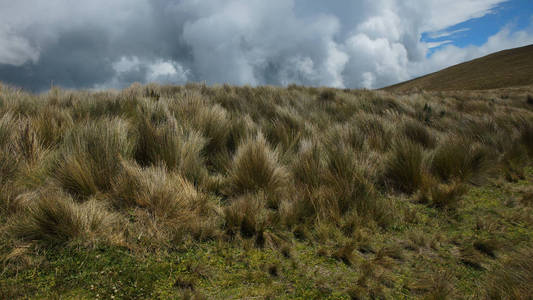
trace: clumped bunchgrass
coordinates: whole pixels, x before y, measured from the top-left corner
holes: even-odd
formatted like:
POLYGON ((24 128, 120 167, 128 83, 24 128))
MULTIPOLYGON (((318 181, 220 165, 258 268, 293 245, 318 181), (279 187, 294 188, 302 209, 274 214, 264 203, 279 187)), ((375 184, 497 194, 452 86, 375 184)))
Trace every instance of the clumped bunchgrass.
POLYGON ((354 152, 348 147, 344 145, 336 145, 330 144, 326 153, 326 170, 323 176, 324 183, 323 190, 325 194, 322 195, 329 201, 333 201, 328 208, 337 211, 336 215, 341 215, 350 210, 355 209, 361 212, 373 209, 375 203, 375 193, 373 183, 365 177, 365 165, 363 161, 359 160, 354 152))
POLYGON ((533 126, 531 120, 530 122, 526 122, 521 129, 521 134, 520 139, 521 137, 521 142, 525 147, 529 153, 530 156, 533 157, 533 126))
POLYGON ((285 168, 279 164, 277 152, 270 147, 260 133, 256 138, 246 142, 239 147, 235 155, 231 170, 229 172, 229 183, 230 193, 234 195, 241 195, 261 191, 265 192, 268 198, 269 206, 275 208, 279 206, 280 199, 289 180, 288 173, 285 168))
POLYGON ((114 204, 118 207, 136 206, 148 209, 155 217, 163 219, 173 217, 182 212, 181 208, 188 206, 191 203, 202 203, 201 197, 206 197, 198 192, 194 185, 183 177, 175 173, 170 173, 164 165, 154 166, 143 168, 136 164, 123 161, 121 171, 113 180, 111 196, 114 204))
POLYGON ((390 184, 395 188, 403 192, 409 193, 413 193, 421 186, 424 176, 426 176, 423 164, 424 160, 424 152, 422 147, 407 139, 398 139, 394 145, 391 154, 385 163, 384 177, 385 182, 390 184))
POLYGON ((407 120, 402 124, 402 129, 404 136, 414 142, 419 144, 426 148, 434 148, 438 139, 433 135, 431 133, 428 128, 421 123, 415 120, 407 120))
POLYGON ((528 94, 526 98, 526 103, 530 105, 533 105, 533 95, 529 94, 528 94))
POLYGON ((219 105, 213 105, 215 106, 201 107, 192 117, 192 125, 196 130, 200 131, 207 140, 204 150, 207 156, 210 157, 214 156, 219 152, 226 150, 228 139, 230 132, 231 120, 229 119, 227 111, 219 105))
POLYGON ((136 129, 137 143, 134 148, 136 160, 142 165, 148 166, 151 165, 164 164, 168 169, 179 172, 191 181, 200 183, 204 181, 207 175, 203 152, 207 144, 206 139, 199 133, 193 130, 187 131, 179 125, 176 119, 167 112, 164 108, 160 108, 158 118, 163 121, 149 121, 155 116, 157 112, 152 112, 152 116, 143 116, 137 119, 136 129))
POLYGON ((254 236, 262 231, 267 226, 268 212, 265 208, 265 200, 263 195, 259 194, 248 194, 240 197, 232 201, 229 205, 224 208, 224 215, 225 221, 224 226, 227 232, 231 235, 239 233, 242 237, 249 238, 254 236))
POLYGON ((10 113, 4 113, 2 117, 1 119, 0 117, 0 145, 3 147, 9 147, 10 143, 13 138, 15 131, 16 133, 17 121, 14 116, 10 113))
POLYGON ((95 199, 91 199, 81 204, 75 202, 69 196, 59 193, 52 193, 48 192, 41 195, 37 195, 37 199, 35 199, 24 208, 21 216, 15 219, 9 229, 14 236, 21 239, 30 241, 36 240, 48 245, 59 245, 70 243, 91 244, 100 241, 115 243, 120 241, 120 235, 117 230, 119 220, 118 216, 108 211, 106 207, 100 203, 95 199))
POLYGON ((144 210, 149 213, 150 219, 146 222, 158 224, 162 238, 179 240, 189 235, 199 239, 206 239, 216 234, 218 224, 217 211, 209 196, 201 192, 189 181, 177 173, 170 172, 164 165, 152 166, 143 168, 135 163, 123 161, 121 171, 114 179, 112 185, 112 190, 109 197, 114 206, 119 209, 136 208, 144 210))
MULTIPOLYGON (((134 290, 147 297, 179 298, 184 289, 206 294, 210 297, 265 297, 283 293, 288 297, 315 298, 371 297, 378 298, 473 298, 481 294, 496 298, 524 298, 529 282, 527 260, 515 250, 530 240, 531 210, 530 189, 533 140, 533 112, 523 97, 532 91, 528 87, 513 90, 395 94, 384 91, 352 90, 291 86, 287 88, 194 84, 167 86, 135 84, 122 91, 66 91, 56 87, 38 96, 15 88, 1 86, 0 95, 0 224, 0 260, 5 266, 0 275, 0 289, 32 274, 16 275, 20 270, 44 268, 57 251, 101 251, 104 260, 110 249, 121 249, 137 264, 152 256, 162 263, 169 254, 178 260, 168 269, 149 268, 150 276, 139 275, 127 281, 130 286, 142 285, 146 290, 134 290), (487 277, 494 287, 483 291, 474 276, 487 277), (428 275, 429 280, 416 289, 417 278, 428 275), (185 274, 194 280, 165 281, 185 274), (183 260, 197 260, 196 266, 184 265, 183 260), (226 291, 219 295, 214 286, 226 291), (497 249, 488 241, 498 241, 497 249)), ((45 275, 56 282, 78 284, 83 276, 60 277, 62 266, 53 265, 55 275, 45 275)), ((86 285, 89 297, 97 297, 86 285)), ((13 290, 7 295, 24 295, 13 290)), ((39 283, 37 290, 49 285, 39 283)))
POLYGON ((443 141, 437 148, 431 160, 431 170, 434 175, 445 181, 455 180, 470 181, 482 177, 490 166, 491 160, 491 155, 487 148, 482 145, 474 143, 466 138, 462 137, 453 136, 443 141))
POLYGON ((531 247, 524 247, 519 249, 500 264, 496 266, 489 276, 486 286, 486 297, 489 299, 531 299, 531 286, 533 283, 533 251, 531 247))
POLYGON ((100 191, 105 192, 111 188, 111 179, 120 171, 120 158, 129 158, 133 155, 134 140, 129 137, 129 126, 127 122, 121 119, 115 118, 87 122, 73 128, 65 138, 64 142, 61 146, 53 167, 51 171, 51 176, 56 179, 63 188, 72 194, 81 197, 87 197, 100 191))
POLYGON ((72 127, 74 122, 68 111, 51 107, 46 107, 32 122, 34 129, 39 140, 45 148, 52 148, 59 144, 64 137, 68 129, 72 127))
POLYGON ((437 208, 449 210, 457 209, 459 205, 460 197, 468 190, 465 184, 459 181, 454 181, 447 183, 440 183, 432 178, 428 178, 424 181, 420 195, 419 201, 429 204, 437 208))

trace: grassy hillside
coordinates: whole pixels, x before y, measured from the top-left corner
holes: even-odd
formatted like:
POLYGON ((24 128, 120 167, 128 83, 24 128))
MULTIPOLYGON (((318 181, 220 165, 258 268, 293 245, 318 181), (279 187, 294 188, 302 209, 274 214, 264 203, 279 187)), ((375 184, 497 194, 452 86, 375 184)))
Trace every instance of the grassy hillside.
POLYGON ((474 90, 493 89, 533 85, 533 45, 528 46, 499 52, 477 59, 450 67, 440 71, 418 78, 385 88, 385 90, 391 91, 402 92, 418 89, 435 91, 458 90, 474 90))
POLYGON ((341 90, 292 86, 286 88, 189 85, 183 86, 134 85, 122 91, 89 92, 54 89, 38 96, 5 86, 0 87, 0 272, 0 298, 153 299, 255 298, 406 299, 507 298, 528 299, 533 279, 533 90, 525 88, 476 92, 447 92, 398 95, 382 91, 341 90))

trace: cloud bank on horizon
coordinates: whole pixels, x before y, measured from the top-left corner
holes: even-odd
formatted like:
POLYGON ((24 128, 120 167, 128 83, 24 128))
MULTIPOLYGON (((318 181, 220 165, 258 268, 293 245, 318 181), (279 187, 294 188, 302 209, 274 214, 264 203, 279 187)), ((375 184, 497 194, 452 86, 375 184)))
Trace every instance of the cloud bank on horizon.
POLYGON ((331 1, 309 0, 180 0, 103 0, 81 1, 57 0, 20 0, 0 2, 0 81, 37 91, 47 89, 52 82, 67 88, 122 88, 134 82, 153 82, 179 84, 191 81, 199 82, 260 85, 267 84, 279 85, 296 84, 353 88, 378 88, 402 81, 499 50, 533 44, 533 7, 526 3, 529 15, 525 25, 518 28, 512 19, 495 33, 489 33, 465 27, 453 28, 460 24, 499 13, 500 7, 517 0, 343 0, 331 1), (487 35, 480 45, 459 45, 454 42, 454 35, 487 35))

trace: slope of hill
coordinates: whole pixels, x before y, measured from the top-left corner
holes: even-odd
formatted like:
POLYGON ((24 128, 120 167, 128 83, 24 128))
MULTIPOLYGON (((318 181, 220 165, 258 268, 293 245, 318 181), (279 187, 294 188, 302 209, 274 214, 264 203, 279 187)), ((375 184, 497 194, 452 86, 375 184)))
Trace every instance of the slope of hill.
POLYGON ((475 90, 492 89, 530 85, 533 85, 533 45, 502 51, 484 57, 450 67, 440 71, 408 81, 384 88, 384 90, 401 92, 416 89, 432 90, 436 91, 451 90, 475 90))

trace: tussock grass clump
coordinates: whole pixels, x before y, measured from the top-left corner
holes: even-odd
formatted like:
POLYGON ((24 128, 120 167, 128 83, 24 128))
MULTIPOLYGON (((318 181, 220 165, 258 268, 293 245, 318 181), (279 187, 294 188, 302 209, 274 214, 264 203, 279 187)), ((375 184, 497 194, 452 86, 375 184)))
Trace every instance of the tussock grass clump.
POLYGON ((390 207, 385 199, 377 196, 376 190, 372 181, 373 167, 367 161, 360 159, 351 147, 343 144, 335 145, 335 140, 330 140, 331 144, 320 145, 315 142, 307 142, 303 143, 297 159, 293 162, 292 169, 299 193, 299 197, 292 203, 292 211, 290 215, 291 220, 287 223, 294 224, 301 220, 312 220, 330 222, 337 224, 346 223, 345 216, 354 216, 358 220, 373 220, 383 225, 390 223, 390 207))
POLYGON ((354 257, 354 251, 356 247, 355 243, 351 242, 349 242, 339 247, 332 255, 332 257, 343 262, 350 267, 353 263, 354 257))
POLYGON ((14 236, 21 239, 31 241, 36 240, 48 245, 59 245, 67 243, 72 243, 91 244, 99 241, 116 242, 120 241, 120 235, 116 234, 117 225, 119 220, 117 215, 109 212, 98 200, 93 199, 81 204, 75 202, 69 197, 60 193, 50 194, 45 193, 33 203, 29 203, 27 208, 23 211, 21 216, 16 219, 9 229, 14 236))
POLYGON ((65 135, 67 130, 73 127, 74 123, 71 116, 67 111, 47 106, 43 110, 35 119, 31 121, 32 124, 40 142, 47 148, 51 148, 59 144, 65 135))
POLYGON ((488 299, 531 299, 531 287, 533 284, 533 249, 530 247, 525 247, 520 249, 507 258, 501 263, 497 265, 494 269, 488 276, 486 295, 488 299))
POLYGON ((501 167, 505 177, 508 181, 515 182, 519 180, 523 180, 525 178, 525 174, 524 170, 528 163, 528 152, 524 145, 517 141, 513 141, 508 144, 503 154, 500 159, 501 163, 501 167))
POLYGON ((418 290, 424 292, 423 299, 428 300, 434 300, 453 299, 455 290, 454 289, 454 276, 450 272, 442 271, 431 274, 422 274, 425 276, 417 280, 411 287, 414 290, 418 290))
POLYGON ((521 143, 525 146, 529 153, 530 157, 533 157, 533 126, 532 122, 527 122, 522 126, 521 131, 521 136, 520 134, 521 143))
POLYGON ((335 90, 328 89, 324 89, 324 90, 320 92, 319 97, 320 100, 323 101, 331 101, 335 100, 336 96, 336 94, 335 90))
POLYGON ((345 212, 353 208, 363 211, 369 208, 368 205, 372 203, 370 199, 374 197, 374 186, 364 175, 363 169, 355 154, 351 149, 344 145, 334 146, 332 143, 327 150, 327 159, 326 161, 327 171, 323 176, 326 185, 331 192, 339 212, 345 212))
POLYGON ((194 182, 203 182, 207 174, 203 154, 202 152, 206 145, 206 140, 196 131, 190 131, 186 132, 184 128, 180 126, 175 118, 171 116, 167 116, 165 121, 159 124, 151 122, 147 117, 142 117, 137 125, 137 144, 135 150, 135 159, 142 165, 146 166, 163 164, 168 168, 179 172, 188 179, 194 182))
POLYGON ((427 203, 437 208, 443 209, 452 210, 456 209, 459 205, 460 197, 467 192, 467 188, 465 184, 459 181, 453 181, 449 183, 440 183, 436 180, 430 177, 424 181, 424 182, 419 199, 420 202, 427 203))
POLYGON ((470 140, 460 137, 452 136, 441 143, 433 155, 431 162, 431 169, 432 173, 444 181, 459 180, 466 182, 482 177, 487 170, 491 161, 491 155, 487 149, 481 145, 472 143, 470 140))
POLYGON ((305 128, 304 122, 298 112, 290 108, 289 109, 279 108, 277 112, 277 116, 274 118, 263 127, 265 132, 266 137, 271 144, 280 145, 281 149, 285 152, 292 150, 296 148, 301 138, 305 136, 307 132, 305 128))
POLYGON ((239 233, 242 237, 249 238, 261 232, 270 224, 268 211, 265 208, 265 199, 263 199, 264 195, 258 194, 248 194, 235 199, 229 205, 224 208, 224 215, 225 221, 224 226, 227 232, 231 235, 239 233))
POLYGON ((391 145, 392 139, 391 134, 383 120, 383 119, 376 115, 366 113, 358 114, 354 117, 354 123, 366 137, 366 142, 370 147, 372 149, 383 152, 389 149, 391 145))
POLYGON ((526 98, 526 100, 527 104, 532 105, 533 105, 533 96, 532 94, 528 94, 526 98))
POLYGON ((0 185, 6 184, 10 180, 15 176, 19 168, 22 158, 18 154, 13 151, 7 149, 0 151, 0 185))
POLYGON ((238 149, 233 161, 232 167, 229 173, 229 183, 230 193, 234 195, 240 195, 262 191, 267 195, 268 203, 270 207, 275 208, 279 206, 280 199, 288 183, 289 177, 286 168, 279 164, 277 151, 271 149, 262 135, 260 133, 256 138, 244 142, 238 149))
POLYGON ((32 163, 41 158, 44 153, 42 144, 38 138, 37 134, 28 121, 23 121, 19 123, 19 128, 16 133, 18 134, 15 138, 15 149, 27 162, 32 163))
POLYGON ((322 174, 325 170, 325 154, 322 146, 315 142, 306 140, 301 143, 300 151, 298 154, 291 167, 291 168, 295 181, 308 186, 312 188, 316 188, 322 184, 322 178, 316 174, 322 174))
POLYGON ((340 143, 342 143, 349 147, 355 152, 359 152, 361 153, 369 149, 365 149, 365 143, 366 135, 356 126, 351 126, 351 124, 337 124, 325 130, 324 145, 334 145, 340 143))
POLYGON ((180 213, 180 208, 186 205, 190 202, 194 202, 199 196, 198 192, 192 184, 182 177, 168 172, 166 167, 161 165, 142 168, 136 164, 123 161, 121 172, 113 179, 112 197, 113 202, 118 207, 136 206, 148 209, 155 217, 163 219, 173 217, 180 213))
POLYGON ((410 139, 410 140, 423 146, 423 147, 433 149, 436 145, 437 141, 434 135, 432 135, 426 126, 419 122, 414 120, 409 119, 405 121, 402 125, 402 132, 406 138, 410 139))
POLYGON ((203 136, 207 139, 204 149, 208 157, 226 149, 228 141, 229 134, 230 132, 231 122, 225 109, 219 105, 209 106, 210 107, 203 106, 197 113, 193 115, 192 122, 195 129, 201 132, 203 136))
POLYGON ((17 121, 14 116, 10 113, 5 113, 0 119, 0 146, 5 149, 6 147, 8 148, 13 147, 12 140, 18 126, 17 121))
POLYGON ((183 129, 178 125, 176 120, 172 118, 161 124, 152 124, 149 119, 141 119, 137 125, 138 141, 135 155, 138 162, 144 165, 151 165, 159 163, 164 163, 168 168, 175 169, 179 168, 180 162, 180 151, 185 133, 183 129))
MULTIPOLYGON (((121 172, 115 177, 110 195, 111 200, 115 207, 124 209, 130 207, 144 209, 149 213, 150 219, 145 222, 157 225, 162 240, 166 239, 181 240, 187 235, 201 240, 213 237, 216 233, 219 222, 217 215, 217 206, 211 202, 209 196, 201 192, 190 182, 182 176, 171 172, 163 165, 147 167, 143 168, 134 163, 123 161, 121 172)), ((146 229, 140 228, 141 233, 146 229)))
POLYGON ((126 121, 116 118, 87 122, 74 128, 67 135, 56 159, 50 175, 57 180, 62 187, 73 195, 81 197, 87 197, 100 191, 104 192, 109 190, 111 186, 111 180, 119 171, 121 158, 128 158, 132 156, 134 144, 129 135, 129 127, 126 121))
POLYGON ((408 139, 399 138, 395 143, 392 149, 392 152, 386 161, 383 176, 386 183, 390 184, 395 188, 403 192, 412 193, 416 191, 422 184, 425 173, 423 164, 424 158, 424 154, 423 149, 420 145, 416 144, 408 139))

